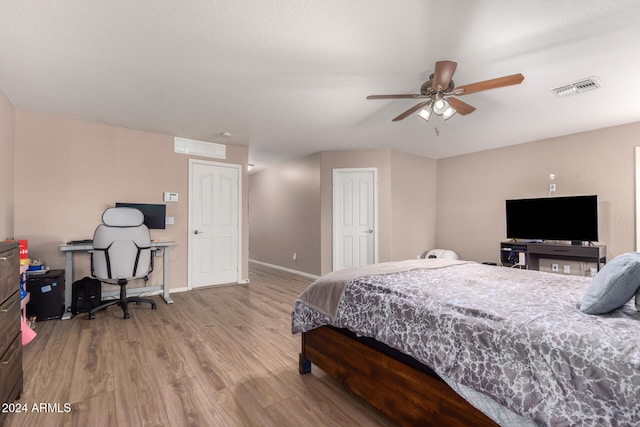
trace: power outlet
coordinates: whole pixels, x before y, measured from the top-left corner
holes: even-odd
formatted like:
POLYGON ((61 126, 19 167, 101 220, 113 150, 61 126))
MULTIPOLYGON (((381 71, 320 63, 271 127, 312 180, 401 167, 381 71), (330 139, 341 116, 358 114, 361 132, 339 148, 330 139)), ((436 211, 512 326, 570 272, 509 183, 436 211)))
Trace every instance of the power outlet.
POLYGON ((559 270, 559 265, 555 263, 551 264, 551 271, 554 272, 558 272, 559 270))
POLYGON ((549 183, 549 192, 555 192, 556 190, 556 185, 555 183, 551 183, 550 185, 549 183))
POLYGON ((570 274, 570 265, 563 265, 563 273, 566 274, 570 274))

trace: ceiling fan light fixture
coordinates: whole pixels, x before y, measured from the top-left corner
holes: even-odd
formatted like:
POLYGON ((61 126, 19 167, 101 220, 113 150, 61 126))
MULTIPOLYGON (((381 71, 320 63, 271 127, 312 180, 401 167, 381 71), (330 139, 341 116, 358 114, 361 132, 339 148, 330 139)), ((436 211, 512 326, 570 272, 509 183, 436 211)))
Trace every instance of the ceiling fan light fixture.
POLYGON ((452 107, 449 104, 449 107, 442 113, 444 120, 447 120, 455 115, 457 111, 452 107))
POLYGON ((428 105, 418 111, 417 115, 424 120, 428 122, 430 117, 432 113, 432 110, 430 105, 428 105))
POLYGON ((442 98, 437 98, 433 104, 433 111, 434 113, 439 115, 443 115, 447 109, 451 108, 449 103, 446 99, 442 98))

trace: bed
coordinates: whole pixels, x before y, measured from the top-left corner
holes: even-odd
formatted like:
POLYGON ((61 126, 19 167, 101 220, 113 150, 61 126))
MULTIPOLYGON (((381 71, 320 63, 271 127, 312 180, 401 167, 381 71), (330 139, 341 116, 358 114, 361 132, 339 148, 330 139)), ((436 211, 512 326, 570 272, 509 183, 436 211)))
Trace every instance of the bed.
POLYGON ((456 260, 427 259, 387 263, 329 273, 311 284, 295 302, 292 313, 292 333, 301 333, 300 373, 309 373, 313 363, 401 425, 498 425, 519 426, 542 425, 640 425, 640 315, 631 299, 608 314, 588 315, 580 310, 581 299, 592 282, 591 278, 506 268, 456 260))

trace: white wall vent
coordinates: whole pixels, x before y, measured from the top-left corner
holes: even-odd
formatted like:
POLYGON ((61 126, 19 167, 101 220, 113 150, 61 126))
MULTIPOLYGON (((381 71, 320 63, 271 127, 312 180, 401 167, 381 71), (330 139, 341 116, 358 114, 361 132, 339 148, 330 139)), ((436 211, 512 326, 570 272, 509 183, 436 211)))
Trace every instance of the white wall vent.
POLYGON ((174 137, 174 152, 178 153, 195 155, 220 159, 226 159, 226 145, 217 143, 202 141, 179 137, 174 137))
POLYGON ((556 95, 560 97, 565 97, 596 89, 602 87, 602 83, 595 77, 590 77, 575 82, 552 89, 552 92, 556 95))

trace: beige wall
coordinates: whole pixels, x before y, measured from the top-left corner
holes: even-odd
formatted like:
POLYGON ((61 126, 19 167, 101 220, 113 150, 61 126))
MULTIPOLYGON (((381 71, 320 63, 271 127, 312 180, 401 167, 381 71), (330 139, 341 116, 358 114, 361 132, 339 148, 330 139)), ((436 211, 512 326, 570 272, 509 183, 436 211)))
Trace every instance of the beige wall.
POLYGON ((14 129, 15 111, 12 105, 2 92, 0 92, 0 239, 10 238, 14 236, 14 129))
POLYGON ((437 164, 437 245, 457 251, 463 258, 478 261, 499 261, 499 242, 505 239, 505 198, 548 197, 549 173, 556 173, 557 196, 588 194, 597 194, 599 199, 599 236, 602 243, 607 245, 609 259, 622 253, 635 250, 635 230, 634 147, 640 144, 640 123, 625 125, 439 160, 437 164))
POLYGON ((390 150, 360 150, 356 151, 333 151, 323 152, 252 174, 250 189, 250 251, 252 259, 316 275, 332 271, 332 253, 333 168, 378 168, 378 258, 380 262, 410 258, 432 247, 435 242, 435 214, 436 174, 434 160, 390 150), (299 256, 297 261, 291 260, 294 252, 299 256))
POLYGON ((400 260, 413 258, 427 250, 435 248, 436 234, 436 161, 428 158, 395 151, 391 151, 391 186, 390 190, 392 211, 391 216, 391 247, 390 260, 400 260))
MULTIPOLYGON (((377 167, 379 182, 379 261, 411 258, 426 249, 438 247, 456 250, 463 259, 498 262, 498 245, 505 237, 504 199, 548 196, 549 173, 556 173, 557 195, 599 194, 600 241, 608 246, 608 257, 635 250, 635 225, 634 150, 640 134, 640 123, 625 125, 476 153, 437 161, 391 150, 327 151, 250 176, 243 174, 243 279, 248 275, 249 242, 253 259, 318 275, 332 270, 332 172, 334 168, 357 167, 377 167), (251 225, 248 217, 249 190, 251 187, 251 225)), ((103 209, 117 201, 161 203, 163 191, 180 192, 180 203, 167 203, 168 214, 177 220, 165 230, 153 230, 153 238, 175 240, 179 244, 172 253, 171 287, 187 287, 188 156, 173 153, 171 136, 15 110, 0 92, 0 232, 3 236, 29 239, 30 257, 43 259, 52 268, 64 268, 64 258, 57 245, 71 239, 90 237, 103 209)), ((228 162, 247 166, 247 147, 227 146, 228 162)), ((88 272, 88 262, 78 261, 80 267, 75 279, 88 272)))
POLYGON ((250 259, 313 274, 319 274, 320 270, 320 155, 316 154, 294 161, 254 173, 250 175, 249 197, 250 202, 250 259), (297 257, 293 260, 294 252, 297 257))
MULTIPOLYGON (((359 167, 378 167, 379 219, 379 262, 412 258, 424 250, 435 247, 455 250, 464 260, 499 262, 499 242, 505 239, 505 222, 504 203, 507 198, 548 197, 549 173, 555 173, 556 195, 599 194, 600 243, 607 245, 608 259, 625 252, 635 250, 635 171, 634 152, 640 133, 640 122, 444 159, 438 161, 390 150, 333 151, 320 153, 320 211, 309 210, 307 220, 297 222, 293 230, 287 230, 288 223, 284 220, 278 228, 278 235, 296 234, 309 223, 311 227, 320 222, 320 266, 319 273, 311 260, 296 264, 289 260, 292 252, 314 254, 318 249, 318 244, 308 239, 298 240, 294 248, 282 237, 278 240, 257 234, 251 238, 251 258, 315 274, 324 274, 332 269, 332 170, 336 168, 359 167), (272 254, 270 248, 278 248, 272 254)), ((282 206, 313 205, 317 189, 315 181, 306 194, 302 186, 291 192, 282 177, 288 169, 305 170, 296 162, 251 176, 252 200, 261 193, 263 208, 268 205, 269 196, 263 193, 266 177, 270 178, 269 191, 281 191, 279 202, 269 206, 269 218, 290 217, 282 206)), ((263 224, 266 218, 260 207, 252 205, 252 227, 263 224)), ((317 157, 301 162, 309 167, 305 172, 316 178, 317 157)), ((571 266, 572 273, 585 272, 591 266, 562 262, 571 266)), ((541 269, 549 271, 552 260, 541 260, 541 269)))
MULTIPOLYGON (((64 268, 64 255, 57 249, 60 244, 69 240, 91 237, 104 209, 118 202, 163 203, 163 191, 179 192, 179 203, 167 203, 167 216, 175 217, 175 223, 164 230, 151 230, 152 239, 176 241, 177 245, 171 249, 170 288, 183 288, 187 285, 188 204, 188 156, 173 152, 173 136, 152 133, 34 113, 17 111, 15 123, 15 233, 17 238, 29 239, 29 254, 31 258, 41 258, 50 268, 64 268)), ((245 248, 241 262, 241 278, 248 278, 248 177, 246 171, 248 152, 246 147, 228 146, 226 162, 243 165, 243 230, 242 243, 245 248)), ((74 280, 88 274, 88 256, 80 254, 75 256, 74 280)), ((160 279, 161 268, 157 268, 151 284, 160 279)))

